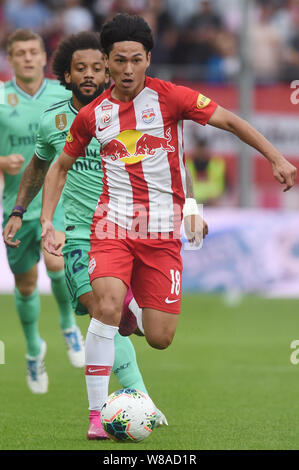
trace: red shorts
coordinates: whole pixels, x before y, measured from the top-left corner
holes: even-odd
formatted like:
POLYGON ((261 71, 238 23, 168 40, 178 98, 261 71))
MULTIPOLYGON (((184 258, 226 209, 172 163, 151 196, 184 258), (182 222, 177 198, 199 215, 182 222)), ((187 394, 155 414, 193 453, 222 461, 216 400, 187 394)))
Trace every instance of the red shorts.
POLYGON ((140 308, 151 308, 170 313, 179 314, 181 303, 181 278, 182 274, 181 243, 180 239, 138 239, 134 240, 129 238, 123 239, 98 239, 92 229, 91 240, 91 248, 89 254, 89 272, 90 282, 99 277, 115 277, 123 281, 128 287, 131 285, 134 296, 140 308))

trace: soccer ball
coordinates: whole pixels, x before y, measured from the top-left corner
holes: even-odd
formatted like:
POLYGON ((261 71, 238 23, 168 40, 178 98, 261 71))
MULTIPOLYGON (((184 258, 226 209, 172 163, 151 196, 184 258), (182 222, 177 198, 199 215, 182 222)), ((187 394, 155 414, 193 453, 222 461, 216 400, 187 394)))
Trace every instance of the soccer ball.
POLYGON ((132 441, 136 442, 141 441, 150 435, 154 427, 156 419, 156 408, 150 397, 137 389, 125 388, 114 392, 108 397, 101 410, 101 419, 103 427, 108 436, 117 441, 132 441))

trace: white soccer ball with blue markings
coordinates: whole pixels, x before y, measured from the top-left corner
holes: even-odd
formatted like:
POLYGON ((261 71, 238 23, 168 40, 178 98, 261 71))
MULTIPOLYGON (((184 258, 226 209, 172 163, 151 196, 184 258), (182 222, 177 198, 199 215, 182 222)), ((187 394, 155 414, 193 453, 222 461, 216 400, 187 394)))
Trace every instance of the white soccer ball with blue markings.
POLYGON ((155 405, 148 395, 136 389, 127 388, 118 390, 110 395, 104 404, 101 410, 101 419, 104 429, 108 436, 117 441, 131 441, 138 442, 143 440, 149 436, 154 428, 157 414, 155 405))

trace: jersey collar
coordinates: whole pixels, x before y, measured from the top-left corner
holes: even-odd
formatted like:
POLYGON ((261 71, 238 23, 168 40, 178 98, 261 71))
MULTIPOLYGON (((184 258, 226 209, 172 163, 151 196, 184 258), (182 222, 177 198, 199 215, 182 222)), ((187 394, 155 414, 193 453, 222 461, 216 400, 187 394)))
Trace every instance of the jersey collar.
POLYGON ((78 114, 78 110, 73 106, 72 98, 68 101, 68 105, 70 109, 73 113, 77 115, 78 114))
POLYGON ((42 93, 46 87, 47 85, 47 81, 48 80, 44 79, 40 87, 34 95, 31 95, 27 93, 23 90, 17 85, 15 77, 12 80, 13 85, 20 94, 28 99, 32 100, 36 100, 42 93))

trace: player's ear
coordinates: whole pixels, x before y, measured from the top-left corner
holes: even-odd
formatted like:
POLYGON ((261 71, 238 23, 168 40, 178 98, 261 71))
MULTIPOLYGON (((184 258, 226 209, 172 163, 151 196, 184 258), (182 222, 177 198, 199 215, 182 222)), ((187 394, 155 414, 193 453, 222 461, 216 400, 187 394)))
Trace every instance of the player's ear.
POLYGON ((148 52, 147 55, 146 59, 147 57, 147 69, 149 67, 151 60, 151 52, 148 52))
POLYGON ((105 84, 107 87, 110 83, 110 75, 109 70, 106 66, 105 69, 105 84))
POLYGON ((71 82, 71 77, 69 72, 65 72, 64 74, 65 82, 68 84, 72 83, 71 82))
POLYGON ((108 69, 108 56, 105 52, 103 55, 104 55, 104 64, 106 69, 108 69))
POLYGON ((47 56, 46 52, 43 52, 43 66, 45 67, 47 64, 47 56))

